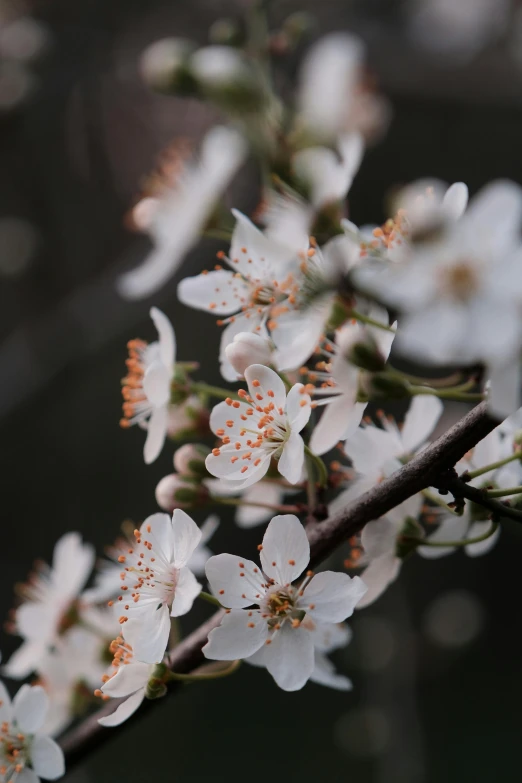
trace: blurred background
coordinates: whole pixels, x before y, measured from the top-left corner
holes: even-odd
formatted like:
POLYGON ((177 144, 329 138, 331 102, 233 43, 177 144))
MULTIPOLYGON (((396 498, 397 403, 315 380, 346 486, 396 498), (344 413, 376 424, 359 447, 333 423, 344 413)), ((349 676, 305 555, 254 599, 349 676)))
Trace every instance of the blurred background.
MULTIPOLYGON (((217 17, 241 11, 249 1, 179 0, 167 3, 156 0, 35 0, 24 5, 3 0, 0 4, 0 447, 4 544, 1 554, 1 614, 5 619, 13 602, 12 585, 24 579, 35 557, 50 560, 55 540, 67 530, 78 530, 102 552, 126 518, 137 522, 157 510, 153 492, 159 479, 172 470, 170 447, 148 468, 142 462, 143 433, 118 428, 127 339, 154 336, 147 312, 152 302, 126 303, 114 291, 115 276, 141 261, 149 240, 126 229, 125 217, 162 149, 178 135, 198 139, 217 117, 199 103, 155 95, 142 84, 138 71, 139 54, 151 42, 166 35, 185 36, 205 44, 208 27, 217 17)), ((175 698, 163 700, 63 780, 110 783, 116 779, 174 781, 347 780, 363 783, 457 783, 518 780, 521 699, 519 608, 522 591, 519 576, 522 531, 510 522, 490 556, 469 560, 462 552, 438 561, 408 560, 400 579, 378 603, 353 618, 354 642, 334 657, 340 669, 354 680, 354 692, 342 694, 311 684, 295 695, 280 692, 266 672, 245 666, 232 679, 186 687, 175 698)), ((489 180, 506 177, 522 183, 522 7, 514 0, 274 0, 274 21, 302 7, 316 16, 312 37, 343 28, 360 34, 367 43, 369 76, 391 103, 389 131, 369 149, 350 194, 350 217, 357 223, 380 223, 386 216, 386 197, 394 186, 423 176, 468 182, 472 194, 489 180)), ((175 298, 177 280, 204 268, 221 245, 207 240, 189 257, 182 271, 153 299, 174 321, 181 360, 201 360, 206 381, 219 381, 216 356, 219 333, 207 315, 183 307, 175 298)), ((213 550, 246 554, 254 549, 263 530, 238 531, 226 514, 211 544, 213 550)), ((248 212, 258 199, 247 169, 233 187, 229 203, 248 212)), ((209 614, 199 605, 183 624, 187 632, 209 614)), ((4 661, 19 642, 4 633, 1 645, 4 661)), ((444 427, 465 411, 457 405, 447 410, 444 427)))

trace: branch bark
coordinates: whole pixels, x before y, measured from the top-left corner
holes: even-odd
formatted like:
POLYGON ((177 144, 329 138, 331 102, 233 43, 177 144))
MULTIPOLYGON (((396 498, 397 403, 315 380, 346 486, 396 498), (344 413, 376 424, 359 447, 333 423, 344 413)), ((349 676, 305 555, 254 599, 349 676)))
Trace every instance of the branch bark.
MULTIPOLYGON (((487 415, 485 403, 481 403, 438 439, 391 476, 361 496, 348 508, 321 522, 311 522, 306 527, 311 549, 311 565, 315 567, 345 541, 358 532, 369 522, 382 516, 399 504, 426 487, 438 485, 441 475, 449 470, 474 446, 498 424, 487 415)), ((105 729, 98 724, 97 719, 112 712, 121 700, 113 699, 62 737, 60 743, 65 754, 68 769, 106 741, 123 731, 128 721, 117 728, 105 729)), ((203 663, 204 657, 201 651, 211 630, 219 624, 224 612, 220 610, 182 641, 168 656, 169 667, 180 673, 188 673, 203 663)), ((154 702, 145 700, 141 707, 130 720, 140 719, 154 702)), ((172 683, 168 690, 173 691, 180 687, 180 683, 172 683)))

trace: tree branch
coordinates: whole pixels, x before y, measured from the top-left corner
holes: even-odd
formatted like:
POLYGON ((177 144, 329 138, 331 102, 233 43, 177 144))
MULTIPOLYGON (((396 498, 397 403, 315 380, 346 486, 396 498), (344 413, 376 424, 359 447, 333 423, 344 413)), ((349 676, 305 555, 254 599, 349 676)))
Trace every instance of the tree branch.
MULTIPOLYGON (((385 514, 399 504, 426 487, 438 485, 442 474, 447 473, 466 453, 489 433, 498 424, 487 415, 485 403, 481 403, 438 439, 391 476, 361 496, 348 508, 321 522, 311 522, 306 526, 311 548, 311 563, 314 567, 335 550, 339 545, 358 532, 369 522, 385 514)), ((121 700, 112 699, 99 710, 63 736, 60 743, 65 753, 68 769, 107 740, 124 730, 128 721, 118 728, 105 729, 98 724, 98 718, 112 713, 121 700)), ((180 673, 188 673, 205 661, 201 651, 211 630, 219 624, 224 613, 220 610, 179 644, 168 656, 169 667, 180 673)), ((153 701, 146 700, 131 720, 139 719, 153 705, 153 701)), ((171 683, 168 690, 173 691, 180 687, 180 683, 171 683)))

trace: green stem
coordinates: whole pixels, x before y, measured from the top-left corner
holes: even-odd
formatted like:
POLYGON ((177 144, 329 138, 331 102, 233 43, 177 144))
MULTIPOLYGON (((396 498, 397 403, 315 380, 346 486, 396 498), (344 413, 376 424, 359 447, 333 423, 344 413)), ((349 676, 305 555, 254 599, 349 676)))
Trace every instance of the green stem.
POLYGON ((241 664, 241 660, 235 660, 227 667, 216 672, 212 672, 197 674, 183 674, 170 671, 167 677, 167 681, 178 681, 187 683, 224 678, 234 673, 238 669, 241 664))
POLYGON ((305 454, 313 464, 318 476, 318 482, 321 487, 326 487, 328 482, 328 472, 326 467, 322 459, 317 455, 313 453, 307 445, 305 445, 305 454))
POLYGON ((349 314, 349 318, 353 318, 361 322, 374 327, 396 334, 396 329, 388 325, 386 325, 363 314, 356 310, 351 310, 349 314))
POLYGON ((197 597, 211 604, 220 608, 223 608, 219 600, 214 596, 202 590, 197 597))
POLYGON ((398 377, 401 377, 411 383, 419 385, 428 385, 437 388, 445 388, 459 384, 462 381, 463 375, 460 371, 452 374, 452 375, 441 378, 427 378, 413 375, 397 369, 388 363, 386 367, 398 377))
POLYGON ((504 489, 492 490, 486 490, 487 496, 490 498, 499 498, 511 495, 522 494, 522 486, 513 487, 504 489))
POLYGON ((424 497, 442 508, 446 511, 456 516, 460 516, 457 512, 445 503, 440 496, 436 495, 428 490, 426 489, 421 491, 421 493, 424 497))
POLYGON ((514 454, 506 458, 490 464, 481 468, 471 471, 465 472, 464 476, 468 479, 473 479, 478 477, 484 474, 517 460, 522 460, 522 452, 515 452, 514 454))
POLYGON ((221 399, 226 399, 228 398, 236 400, 242 399, 235 392, 219 387, 208 384, 204 382, 195 381, 191 383, 190 391, 193 392, 209 395, 221 399))
POLYGON ((489 538, 494 534, 498 527, 498 523, 492 522, 491 528, 485 533, 477 537, 466 539, 459 541, 439 541, 435 542, 424 539, 410 539, 423 546, 438 547, 438 548, 445 547, 461 547, 481 542, 489 538))
POLYGON ((225 229, 220 229, 214 228, 212 229, 208 229, 203 232, 203 236, 206 238, 218 239, 230 242, 232 237, 232 231, 225 229))
POLYGON ((430 387, 411 385, 409 389, 411 396, 424 394, 431 395, 438 397, 441 399, 447 399, 455 401, 468 402, 475 402, 482 401, 485 396, 481 393, 465 393, 461 391, 455 391, 451 388, 447 389, 438 389, 430 387))

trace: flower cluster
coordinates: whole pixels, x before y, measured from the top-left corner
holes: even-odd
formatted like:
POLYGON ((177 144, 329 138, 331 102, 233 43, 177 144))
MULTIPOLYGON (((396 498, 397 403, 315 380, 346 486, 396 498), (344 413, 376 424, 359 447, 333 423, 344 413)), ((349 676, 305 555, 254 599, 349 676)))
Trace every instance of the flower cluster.
MULTIPOLYGON (((228 124, 209 130, 198 153, 174 144, 162 174, 133 208, 133 225, 151 236, 154 247, 141 266, 124 274, 117 283, 123 297, 140 300, 154 293, 171 277, 201 236, 225 243, 200 273, 181 280, 176 291, 180 304, 217 316, 220 333, 219 365, 225 388, 196 378, 200 363, 178 361, 174 329, 166 315, 155 307, 149 311, 159 339, 129 341, 121 425, 145 428, 144 462, 151 466, 169 440, 185 441, 173 454, 174 471, 157 483, 156 500, 162 511, 123 531, 89 585, 95 551, 75 533, 68 533, 56 544, 52 567, 40 566, 24 587, 10 626, 24 641, 3 669, 12 679, 37 674, 39 686, 23 686, 13 703, 3 694, 0 779, 31 782, 38 775, 53 779, 64 772, 60 751, 39 729, 55 734, 99 699, 108 702, 99 723, 114 727, 130 717, 144 701, 164 695, 170 681, 230 675, 241 660, 266 669, 282 690, 297 691, 310 680, 344 691, 352 685, 326 656, 351 640, 345 619, 378 599, 413 553, 432 560, 460 549, 471 556, 485 553, 496 540, 504 514, 515 515, 522 496, 520 378, 522 343, 522 190, 512 182, 492 182, 469 201, 465 184, 418 181, 399 193, 394 214, 383 226, 358 227, 347 218, 346 199, 367 145, 376 136, 385 114, 381 100, 367 89, 363 78, 364 46, 352 36, 334 33, 312 46, 298 74, 295 100, 287 107, 259 68, 259 41, 202 47, 168 38, 146 51, 141 68, 150 85, 166 93, 180 93, 216 104, 228 124), (337 570, 311 572, 308 529, 315 535, 326 515, 338 515, 417 456, 452 414, 442 401, 485 402, 502 423, 455 464, 451 495, 440 480, 435 487, 419 486, 381 518, 371 520, 332 561, 337 570), (177 671, 173 663, 185 620, 198 597, 221 608, 202 648, 208 662, 195 672, 177 671), (238 528, 268 523, 258 549, 260 562, 226 553, 213 555, 206 545, 220 522, 211 510, 234 506, 238 528), (251 150, 263 161, 265 183, 252 217, 228 206, 224 192, 251 150), (390 400, 407 402, 399 424, 380 408, 390 400), (201 526, 186 512, 208 516, 201 526), (401 370, 404 358, 417 374, 401 370)), ((297 45, 288 25, 284 32, 287 52, 297 45)), ((274 47, 268 37, 263 57, 274 47)))

